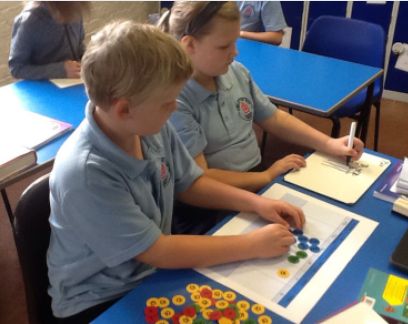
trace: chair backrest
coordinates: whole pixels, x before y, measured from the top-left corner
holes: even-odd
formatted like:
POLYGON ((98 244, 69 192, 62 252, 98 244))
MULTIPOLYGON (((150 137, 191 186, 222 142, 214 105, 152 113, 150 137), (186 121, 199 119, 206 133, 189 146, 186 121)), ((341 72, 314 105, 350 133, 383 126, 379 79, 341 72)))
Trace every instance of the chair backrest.
POLYGON ((31 184, 22 194, 15 210, 14 227, 14 235, 19 259, 22 271, 25 287, 28 315, 30 324, 47 323, 56 323, 56 319, 53 317, 51 309, 51 299, 47 292, 49 284, 46 257, 50 239, 50 232, 49 217, 50 213, 49 190, 49 174, 41 177, 31 184))
POLYGON ((379 25, 365 21, 341 17, 331 16, 319 16, 311 25, 307 33, 303 47, 303 51, 368 65, 381 68, 384 66, 385 52, 385 43, 386 41, 384 29, 379 25))

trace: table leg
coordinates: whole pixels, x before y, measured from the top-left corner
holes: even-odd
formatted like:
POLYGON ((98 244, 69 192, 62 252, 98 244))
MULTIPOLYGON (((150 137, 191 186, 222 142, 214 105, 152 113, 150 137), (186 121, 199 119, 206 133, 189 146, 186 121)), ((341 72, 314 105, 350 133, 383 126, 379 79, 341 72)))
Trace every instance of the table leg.
POLYGON ((372 103, 374 86, 374 82, 368 86, 366 97, 363 108, 360 115, 360 119, 358 124, 357 133, 360 139, 365 143, 367 138, 368 126, 370 115, 371 107, 372 103))
POLYGON ((1 194, 4 204, 5 208, 7 213, 12 227, 13 227, 13 223, 14 217, 9 200, 7 194, 6 189, 1 189, 1 194))

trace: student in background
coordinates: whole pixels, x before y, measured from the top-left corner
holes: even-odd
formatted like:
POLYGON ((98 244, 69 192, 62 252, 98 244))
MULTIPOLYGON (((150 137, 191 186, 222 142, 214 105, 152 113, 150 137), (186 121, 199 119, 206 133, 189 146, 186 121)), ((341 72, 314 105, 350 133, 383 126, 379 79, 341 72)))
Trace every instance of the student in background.
POLYGON ((240 23, 241 28, 240 37, 248 39, 260 41, 276 45, 280 45, 282 41, 285 27, 287 27, 285 19, 282 10, 281 3, 278 1, 238 1, 237 4, 239 8, 241 20, 240 23))
POLYGON ((9 69, 14 78, 31 79, 72 78, 79 78, 81 66, 80 61, 84 51, 84 31, 82 18, 85 13, 89 12, 89 2, 75 1, 30 1, 25 6, 22 12, 15 18, 12 33, 9 58, 9 69))
MULTIPOLYGON (((291 169, 297 169, 306 165, 303 157, 293 154, 285 157, 259 173, 261 156, 253 126, 254 122, 264 130, 288 141, 336 156, 350 156, 354 159, 360 159, 364 144, 358 139, 354 139, 354 148, 347 148, 347 136, 340 138, 332 138, 316 130, 288 113, 277 109, 259 89, 244 66, 233 60, 237 53, 235 44, 240 32, 240 17, 238 8, 234 2, 210 2, 176 1, 171 9, 163 15, 159 23, 162 29, 169 32, 178 39, 191 59, 193 66, 193 74, 178 98, 178 110, 170 117, 182 140, 197 163, 209 177, 240 188, 256 191, 268 184, 279 175, 291 169)), ((180 223, 190 222, 187 214, 195 212, 192 210, 188 212, 175 213, 175 219, 180 218, 180 223)))
POLYGON ((82 60, 82 75, 90 100, 86 108, 86 118, 63 145, 57 155, 50 178, 51 236, 47 259, 53 312, 64 323, 87 323, 124 294, 136 286, 142 278, 152 273, 154 268, 179 268, 202 267, 248 259, 273 257, 286 253, 295 240, 288 226, 303 227, 304 215, 300 209, 282 201, 272 200, 224 184, 202 175, 202 171, 193 160, 168 121, 169 116, 176 108, 176 98, 192 71, 188 57, 175 39, 152 26, 127 21, 111 23, 93 36, 82 60), (239 210, 257 213, 267 220, 274 223, 243 235, 223 236, 170 235, 173 199, 175 194, 186 203, 213 208, 239 210))

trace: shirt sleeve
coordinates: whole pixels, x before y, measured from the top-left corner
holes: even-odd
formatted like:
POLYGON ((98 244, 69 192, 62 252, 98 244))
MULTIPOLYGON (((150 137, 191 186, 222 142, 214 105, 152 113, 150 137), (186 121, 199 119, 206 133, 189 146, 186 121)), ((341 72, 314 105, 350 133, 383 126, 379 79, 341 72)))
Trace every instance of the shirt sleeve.
POLYGON ((252 78, 249 71, 239 62, 235 61, 233 64, 234 68, 239 70, 241 75, 246 78, 250 89, 250 91, 254 106, 254 122, 258 123, 270 117, 275 113, 277 108, 261 90, 252 78))
POLYGON ((84 180, 86 184, 71 189, 61 197, 61 206, 64 217, 62 221, 65 226, 71 226, 73 231, 77 232, 79 238, 109 267, 113 267, 131 259, 148 249, 160 236, 161 232, 157 225, 143 212, 122 181, 106 175, 102 169, 94 164, 87 167, 88 178, 93 180, 84 180))
POLYGON ((169 122, 169 134, 171 139, 174 164, 175 182, 175 193, 183 192, 189 188, 195 180, 203 174, 203 171, 195 162, 182 142, 171 124, 169 122))
POLYGON ((261 7, 261 17, 262 21, 265 31, 278 31, 282 30, 287 27, 287 25, 283 13, 280 1, 263 1, 261 7))
POLYGON ((193 114, 192 108, 188 101, 179 96, 177 103, 177 111, 173 113, 170 120, 188 151, 193 158, 202 153, 207 145, 207 140, 205 134, 202 129, 201 126, 193 114))
POLYGON ((39 79, 62 78, 66 78, 66 73, 64 67, 64 62, 57 62, 41 65, 32 65, 30 60, 34 46, 33 42, 35 41, 33 35, 35 32, 35 22, 33 22, 29 19, 24 19, 25 15, 21 15, 15 19, 13 27, 10 47, 9 60, 8 62, 10 71, 13 77, 27 79, 39 79))

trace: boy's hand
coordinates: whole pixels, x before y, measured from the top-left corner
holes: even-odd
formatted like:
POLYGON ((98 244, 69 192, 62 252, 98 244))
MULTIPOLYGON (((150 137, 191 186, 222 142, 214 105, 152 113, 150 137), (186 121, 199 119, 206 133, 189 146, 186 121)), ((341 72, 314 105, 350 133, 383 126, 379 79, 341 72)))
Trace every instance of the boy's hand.
POLYGON ((292 169, 298 169, 306 166, 306 163, 304 157, 296 154, 290 154, 272 164, 265 172, 268 174, 268 178, 270 182, 280 175, 292 169))
POLYGON ((363 152, 364 147, 364 143, 358 138, 354 138, 353 144, 353 148, 348 148, 348 135, 340 138, 331 138, 327 141, 325 153, 331 154, 332 155, 341 157, 350 156, 354 160, 359 160, 363 152))
POLYGON ((81 65, 79 62, 70 60, 68 60, 64 62, 64 67, 66 74, 67 78, 80 78, 81 65))
POLYGON ((253 231, 247 234, 255 257, 258 258, 268 258, 275 257, 279 256, 288 252, 289 248, 296 240, 294 236, 285 226, 278 224, 268 224, 268 225, 253 231))
POLYGON ((298 228, 302 228, 305 222, 305 217, 303 211, 299 208, 286 202, 279 200, 274 200, 262 197, 259 197, 261 201, 260 202, 256 211, 257 213, 265 219, 271 222, 281 224, 287 228, 292 227, 298 228))

